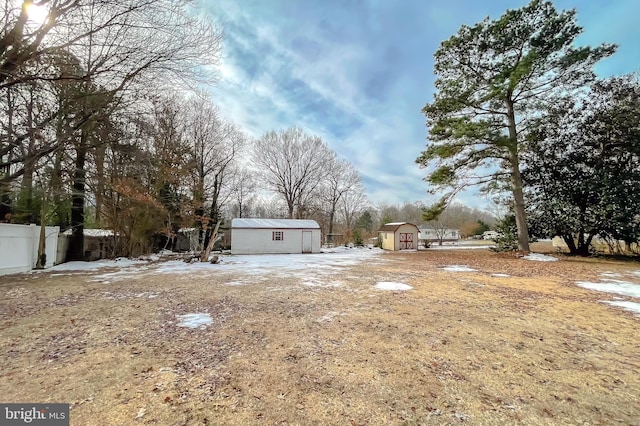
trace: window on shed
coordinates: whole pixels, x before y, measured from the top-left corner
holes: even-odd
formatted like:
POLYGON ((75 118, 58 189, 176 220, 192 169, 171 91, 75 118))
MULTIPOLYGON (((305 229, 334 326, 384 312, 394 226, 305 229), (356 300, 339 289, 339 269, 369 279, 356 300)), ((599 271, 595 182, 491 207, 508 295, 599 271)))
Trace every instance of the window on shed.
POLYGON ((282 231, 273 231, 272 234, 272 240, 275 241, 283 241, 284 239, 284 232, 282 231))

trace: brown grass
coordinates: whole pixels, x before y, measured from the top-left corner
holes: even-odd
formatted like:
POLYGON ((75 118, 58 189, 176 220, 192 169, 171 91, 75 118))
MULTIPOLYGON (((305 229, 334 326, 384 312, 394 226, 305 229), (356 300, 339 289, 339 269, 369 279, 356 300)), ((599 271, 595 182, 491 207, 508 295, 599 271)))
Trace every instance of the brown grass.
POLYGON ((638 334, 639 317, 598 302, 608 296, 575 287, 575 280, 597 280, 601 271, 628 272, 640 269, 637 263, 568 258, 552 263, 532 262, 483 250, 384 253, 382 263, 365 263, 338 271, 329 279, 343 283, 335 288, 302 286, 299 278, 272 273, 243 286, 224 285, 239 278, 237 274, 150 275, 139 274, 108 284, 93 282, 92 274, 55 275, 47 273, 0 278, 1 399, 5 402, 71 402, 71 425, 314 424, 378 425, 389 424, 540 424, 637 424, 640 417, 640 346, 638 334), (176 327, 176 315, 191 312, 210 312, 215 322, 203 330, 176 327), (400 281, 415 287, 406 293, 374 290, 377 281, 400 281), (459 263, 479 270, 466 273, 442 271, 439 267, 459 263), (511 277, 492 277, 491 273, 507 273, 511 277))

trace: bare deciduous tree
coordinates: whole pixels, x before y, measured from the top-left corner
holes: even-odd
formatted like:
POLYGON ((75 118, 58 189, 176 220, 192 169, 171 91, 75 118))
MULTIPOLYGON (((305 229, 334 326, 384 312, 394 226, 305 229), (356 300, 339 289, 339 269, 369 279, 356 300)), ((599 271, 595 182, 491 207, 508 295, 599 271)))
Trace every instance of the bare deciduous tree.
POLYGON ((326 170, 327 174, 320 191, 323 204, 328 216, 328 233, 332 235, 333 231, 336 213, 339 203, 348 192, 356 190, 361 183, 361 178, 359 173, 350 162, 338 158, 335 153, 331 153, 326 170))
POLYGON ((201 231, 200 240, 205 247, 216 223, 222 219, 221 211, 224 204, 231 196, 232 185, 231 181, 235 170, 234 166, 238 155, 246 146, 247 136, 235 124, 222 118, 218 109, 202 92, 199 96, 192 98, 188 110, 188 120, 186 137, 191 146, 192 181, 191 186, 196 224, 201 231))
POLYGON ((342 221, 343 221, 345 229, 348 233, 352 231, 358 218, 368 205, 367 197, 361 184, 358 184, 349 191, 344 194, 339 203, 339 209, 342 221))
POLYGON ((326 169, 330 156, 330 152, 326 145, 319 137, 307 135, 303 130, 297 127, 293 127, 279 132, 271 131, 262 136, 254 145, 253 159, 258 169, 258 173, 268 189, 280 194, 283 198, 287 205, 289 218, 302 217, 311 195, 326 176, 326 169))
POLYGON ((256 189, 255 174, 245 167, 236 169, 232 176, 230 186, 232 197, 235 204, 236 213, 235 216, 240 218, 250 216, 251 206, 255 196, 256 189))

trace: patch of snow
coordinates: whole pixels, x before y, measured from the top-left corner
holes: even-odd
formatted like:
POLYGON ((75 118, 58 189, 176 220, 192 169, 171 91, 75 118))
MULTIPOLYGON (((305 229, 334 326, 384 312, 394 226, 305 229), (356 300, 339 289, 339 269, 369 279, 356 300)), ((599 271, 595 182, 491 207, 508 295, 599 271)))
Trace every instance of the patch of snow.
MULTIPOLYGON (((113 230, 105 229, 89 229, 85 228, 84 230, 83 228, 83 235, 89 237, 109 237, 114 235, 114 234, 113 230)), ((72 231, 73 230, 69 229, 62 233, 63 235, 67 235, 68 236, 72 235, 72 231)))
POLYGON ((90 280, 93 282, 99 282, 108 283, 112 281, 119 281, 131 278, 132 274, 132 270, 125 270, 127 269, 114 272, 110 273, 106 273, 95 276, 95 279, 90 280))
POLYGON ((323 280, 319 278, 307 278, 302 280, 302 285, 310 287, 326 287, 324 288, 333 287, 339 287, 343 284, 339 281, 335 281, 329 282, 323 280))
POLYGON ((207 313, 188 313, 190 314, 177 315, 178 322, 177 326, 195 329, 201 327, 203 328, 213 323, 212 317, 207 313))
POLYGON ((394 282, 378 282, 374 287, 380 290, 390 290, 395 291, 400 290, 404 291, 405 290, 410 290, 414 288, 406 284, 394 282))
MULTIPOLYGON (((579 281, 575 283, 582 288, 604 292, 627 297, 640 298, 640 283, 625 281, 610 278, 606 278, 599 282, 589 282, 579 281)), ((603 303, 624 308, 625 309, 640 314, 640 303, 631 301, 619 300, 614 300, 612 301, 603 301, 603 303)), ((610 277, 619 277, 623 275, 619 274, 606 272, 600 275, 610 277)), ((620 297, 613 297, 613 299, 620 299, 620 297)))
POLYGON ((266 273, 278 273, 306 278, 310 275, 331 275, 342 267, 354 265, 371 260, 384 252, 380 249, 372 249, 360 248, 348 249, 343 247, 333 249, 329 252, 312 254, 273 254, 251 255, 236 255, 220 257, 224 261, 220 264, 213 264, 201 262, 189 264, 179 260, 169 261, 159 264, 155 272, 165 274, 177 274, 186 273, 190 274, 200 272, 204 273, 213 271, 220 272, 232 272, 239 271, 251 275, 262 275, 266 273))
POLYGON ((529 260, 532 261, 544 261, 542 262, 558 261, 559 259, 555 257, 542 254, 538 253, 530 253, 530 254, 523 257, 523 259, 529 260))
POLYGON ((364 263, 378 263, 386 261, 381 255, 385 252, 378 248, 354 248, 336 247, 324 253, 308 254, 237 255, 229 255, 219 256, 223 263, 213 264, 206 262, 187 263, 178 259, 162 261, 158 263, 140 260, 132 260, 121 258, 117 260, 103 260, 92 262, 69 262, 52 267, 53 272, 58 274, 67 272, 92 274, 91 280, 105 283, 133 279, 140 275, 161 274, 179 274, 188 275, 199 274, 242 273, 242 278, 230 277, 226 285, 245 285, 261 281, 269 274, 299 279, 301 283, 308 286, 332 288, 344 285, 334 279, 335 274, 346 267, 364 263), (103 268, 112 268, 116 270, 99 272, 95 275, 91 273, 103 268))
POLYGON ((603 277, 615 278, 622 277, 622 274, 607 271, 600 274, 603 277))
POLYGON ((117 258, 119 259, 111 260, 105 259, 91 262, 77 261, 68 262, 56 265, 50 268, 49 271, 91 271, 103 268, 112 267, 124 268, 138 265, 147 264, 147 262, 142 260, 134 260, 123 258, 117 258))
POLYGON ((640 284, 630 282, 615 280, 608 280, 605 282, 596 283, 592 282, 586 282, 580 281, 576 283, 579 286, 587 289, 633 297, 640 298, 640 284))
POLYGON ((494 273, 492 274, 491 275, 491 276, 496 277, 510 277, 510 275, 501 273, 494 273))
POLYGON ((451 265, 443 267, 440 269, 450 272, 472 272, 477 271, 477 270, 464 265, 451 265))
POLYGON ((336 316, 340 316, 345 315, 345 314, 337 312, 330 312, 325 315, 316 320, 316 321, 321 323, 324 322, 331 322, 336 316))
POLYGON ((633 312, 637 314, 640 314, 640 303, 628 301, 602 301, 610 305, 621 307, 625 309, 633 312))

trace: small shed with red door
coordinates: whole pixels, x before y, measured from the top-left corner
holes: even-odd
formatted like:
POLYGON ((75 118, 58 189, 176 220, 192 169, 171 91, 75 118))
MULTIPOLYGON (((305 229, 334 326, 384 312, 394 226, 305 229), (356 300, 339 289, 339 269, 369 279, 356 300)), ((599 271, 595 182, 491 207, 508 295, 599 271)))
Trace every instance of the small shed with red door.
POLYGON ((395 222, 385 224, 378 230, 382 249, 395 251, 400 250, 414 250, 418 248, 418 238, 419 228, 414 224, 406 222, 395 222))

